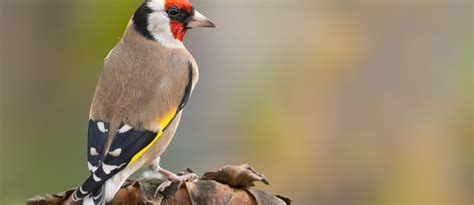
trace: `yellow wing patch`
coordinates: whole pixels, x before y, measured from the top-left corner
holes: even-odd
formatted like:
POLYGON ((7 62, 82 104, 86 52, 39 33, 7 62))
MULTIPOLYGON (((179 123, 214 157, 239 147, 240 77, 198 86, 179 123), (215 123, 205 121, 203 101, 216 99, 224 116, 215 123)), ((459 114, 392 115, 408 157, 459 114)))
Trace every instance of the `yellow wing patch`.
POLYGON ((159 120, 160 129, 162 130, 166 128, 173 119, 175 117, 176 113, 176 109, 174 109, 174 111, 164 117, 163 119, 159 120))
POLYGON ((176 111, 173 111, 167 115, 162 119, 160 119, 158 123, 159 123, 160 129, 161 129, 151 143, 149 144, 132 157, 132 158, 128 164, 129 165, 133 163, 145 153, 163 134, 163 131, 171 122, 174 118, 176 114, 176 111))

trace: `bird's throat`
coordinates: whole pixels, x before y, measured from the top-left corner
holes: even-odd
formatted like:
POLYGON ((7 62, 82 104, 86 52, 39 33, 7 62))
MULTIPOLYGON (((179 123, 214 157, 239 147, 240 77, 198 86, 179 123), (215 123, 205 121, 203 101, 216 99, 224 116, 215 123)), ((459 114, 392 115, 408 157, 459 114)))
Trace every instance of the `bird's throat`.
POLYGON ((170 28, 173 35, 176 39, 182 42, 184 39, 186 33, 186 29, 182 22, 174 21, 170 21, 170 28))

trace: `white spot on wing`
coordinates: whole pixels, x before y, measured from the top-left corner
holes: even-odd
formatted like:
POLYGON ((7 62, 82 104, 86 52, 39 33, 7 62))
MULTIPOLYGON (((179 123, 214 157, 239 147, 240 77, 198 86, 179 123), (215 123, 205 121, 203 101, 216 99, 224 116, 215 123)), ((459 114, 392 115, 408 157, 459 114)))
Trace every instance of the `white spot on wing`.
POLYGON ((93 173, 93 177, 94 181, 99 182, 102 180, 102 179, 98 177, 94 174, 93 173))
POLYGON ((120 155, 122 151, 122 149, 120 148, 117 149, 111 152, 109 152, 110 155, 116 157, 120 156, 120 155))
POLYGON ((123 128, 120 128, 118 132, 120 133, 124 133, 129 131, 133 128, 129 125, 125 124, 125 125, 121 127, 123 128))
POLYGON ((89 161, 88 163, 88 167, 91 172, 95 172, 97 169, 97 167, 92 165, 89 161))
POLYGON ((96 149, 97 148, 91 147, 90 150, 90 155, 94 156, 98 156, 99 154, 96 149))
POLYGON ((99 131, 103 132, 101 133, 105 133, 109 130, 105 129, 105 125, 104 122, 97 122, 97 124, 99 131))
POLYGON ((126 163, 122 164, 119 166, 112 165, 108 165, 104 163, 102 163, 102 168, 104 171, 104 173, 108 175, 109 174, 113 171, 113 170, 118 169, 125 165, 126 165, 126 163))

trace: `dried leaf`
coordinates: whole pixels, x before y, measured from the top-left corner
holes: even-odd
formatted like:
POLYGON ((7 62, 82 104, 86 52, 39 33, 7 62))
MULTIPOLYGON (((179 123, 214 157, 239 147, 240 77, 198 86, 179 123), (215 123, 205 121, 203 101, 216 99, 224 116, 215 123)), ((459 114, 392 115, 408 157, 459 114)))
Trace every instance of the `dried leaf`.
POLYGON ((269 194, 263 191, 254 189, 248 189, 247 191, 252 194, 255 198, 257 203, 255 204, 260 205, 272 204, 277 205, 283 205, 290 204, 291 201, 288 201, 288 203, 280 198, 269 194))
POLYGON ((265 184, 269 185, 269 181, 267 180, 265 176, 257 172, 253 169, 247 164, 237 166, 226 166, 216 171, 210 172, 206 172, 201 179, 208 180, 214 180, 228 185, 232 187, 239 188, 243 188, 247 187, 254 186, 254 182, 259 181, 265 184))

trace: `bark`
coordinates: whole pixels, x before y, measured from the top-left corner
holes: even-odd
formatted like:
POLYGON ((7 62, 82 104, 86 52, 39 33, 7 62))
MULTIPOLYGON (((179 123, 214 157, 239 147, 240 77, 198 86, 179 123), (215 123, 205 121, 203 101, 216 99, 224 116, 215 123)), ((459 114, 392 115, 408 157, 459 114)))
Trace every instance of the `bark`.
MULTIPOLYGON (((165 189, 161 191, 158 189, 161 184, 170 182, 155 178, 145 178, 137 180, 128 180, 122 187, 116 195, 111 204, 155 204, 180 205, 223 204, 238 205, 242 204, 257 205, 265 205, 269 204, 282 205, 291 204, 291 199, 280 195, 273 195, 261 190, 253 188, 255 182, 261 182, 269 185, 268 181, 263 175, 258 173, 248 165, 242 165, 240 166, 226 166, 216 171, 211 171, 207 172, 196 182, 176 183, 172 183, 165 189)), ((75 189, 71 189, 62 193, 56 194, 48 194, 44 196, 38 196, 28 200, 26 205, 54 205, 65 204, 75 189)), ((188 173, 192 172, 189 168, 183 173, 188 173)))

